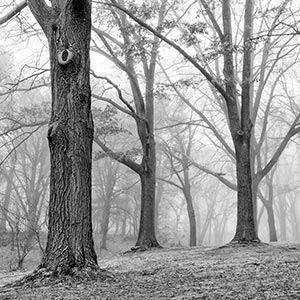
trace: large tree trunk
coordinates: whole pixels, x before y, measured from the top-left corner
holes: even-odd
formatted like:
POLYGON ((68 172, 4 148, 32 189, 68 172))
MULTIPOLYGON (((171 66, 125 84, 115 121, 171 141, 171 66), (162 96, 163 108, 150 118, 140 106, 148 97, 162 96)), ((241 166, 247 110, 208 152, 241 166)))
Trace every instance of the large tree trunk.
POLYGON ((155 144, 153 136, 148 138, 148 142, 143 145, 144 149, 144 156, 142 165, 145 166, 140 174, 141 186, 141 203, 140 222, 138 238, 135 246, 148 248, 155 247, 160 247, 160 246, 156 238, 155 225, 155 200, 156 178, 156 163, 155 148, 155 144))
POLYGON ((141 204, 140 223, 138 237, 136 244, 136 246, 142 246, 148 248, 155 247, 159 247, 159 244, 156 238, 155 231, 155 176, 150 172, 146 172, 140 175, 141 185, 141 200, 142 198, 141 204))
MULTIPOLYGON (((40 267, 60 273, 70 273, 74 268, 81 269, 86 267, 97 268, 97 261, 92 234, 91 203, 91 168, 92 156, 93 124, 91 112, 91 95, 89 77, 90 66, 89 57, 89 50, 91 26, 91 1, 74 1, 68 0, 61 4, 58 18, 48 31, 42 26, 47 35, 49 41, 51 68, 52 90, 52 110, 48 133, 51 167, 50 172, 49 232, 45 254, 42 260, 40 267)), ((36 7, 32 7, 33 12, 36 7)))
POLYGON ((242 136, 237 135, 235 141, 236 161, 237 183, 238 187, 237 220, 236 232, 233 241, 246 242, 259 241, 256 234, 255 225, 253 205, 252 188, 251 166, 250 153, 250 145, 251 131, 249 130, 248 132, 244 131, 242 136))
POLYGON ((230 129, 235 149, 236 161, 237 193, 237 221, 236 232, 233 241, 241 243, 246 242, 259 242, 256 232, 254 206, 253 208, 251 162, 250 148, 252 129, 253 125, 250 119, 251 86, 252 84, 252 45, 248 42, 252 36, 253 18, 253 0, 246 0, 245 6, 244 23, 244 46, 242 84, 241 106, 240 115, 239 115, 237 101, 237 94, 233 61, 233 53, 231 48, 232 42, 231 14, 230 9, 230 0, 223 0, 224 41, 228 48, 224 55, 224 73, 226 81, 226 91, 231 96, 231 100, 227 102, 228 113, 229 117, 230 129))

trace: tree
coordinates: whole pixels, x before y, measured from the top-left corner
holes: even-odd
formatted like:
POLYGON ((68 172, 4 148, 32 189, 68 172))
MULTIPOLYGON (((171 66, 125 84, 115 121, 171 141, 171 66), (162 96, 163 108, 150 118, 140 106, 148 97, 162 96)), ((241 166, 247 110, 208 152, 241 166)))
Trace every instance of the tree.
POLYGON ((89 76, 90 67, 89 52, 91 29, 91 1, 83 0, 51 1, 51 7, 44 0, 38 1, 23 1, 16 9, 11 12, 11 17, 27 4, 35 18, 41 27, 48 41, 50 55, 52 98, 52 106, 50 122, 48 132, 48 139, 50 151, 50 188, 48 236, 46 250, 39 268, 60 274, 68 274, 77 269, 91 268, 97 269, 97 261, 92 234, 91 209, 91 172, 93 129, 93 124, 91 112, 91 96, 89 76))
MULTIPOLYGON (((214 2, 210 5, 205 1, 200 1, 208 19, 215 31, 215 44, 219 47, 210 57, 218 59, 218 55, 222 55, 223 69, 223 77, 218 69, 214 74, 209 65, 210 61, 204 55, 196 57, 189 55, 183 48, 159 32, 119 5, 112 1, 112 5, 125 12, 140 25, 146 28, 176 50, 200 72, 209 83, 214 95, 220 94, 215 98, 222 108, 228 124, 234 148, 233 152, 226 142, 222 144, 232 156, 236 163, 236 168, 238 208, 236 233, 232 241, 239 242, 258 242, 256 227, 256 192, 255 187, 278 160, 278 159, 291 137, 299 131, 299 116, 296 117, 287 134, 270 160, 263 169, 258 170, 255 182, 253 178, 254 162, 252 154, 253 138, 253 127, 255 120, 251 111, 253 87, 254 83, 252 71, 254 46, 252 33, 253 29, 253 1, 247 1, 242 5, 245 9, 244 18, 243 45, 240 50, 242 58, 241 83, 238 87, 236 74, 239 70, 239 66, 234 64, 233 54, 238 50, 233 41, 232 19, 230 1, 222 1, 222 5, 216 8, 221 11, 223 29, 219 24, 213 12, 214 2)), ((288 2, 286 1, 274 10, 276 14, 273 23, 267 32, 266 50, 263 59, 267 58, 270 49, 269 39, 280 22, 279 18, 288 2)), ((260 91, 254 105, 254 113, 256 113, 260 103, 259 97, 279 57, 284 57, 290 53, 288 49, 284 54, 279 52, 276 60, 272 62, 271 69, 267 76, 261 71, 261 80, 260 91)), ((212 127, 208 119, 204 116, 205 121, 218 138, 223 139, 218 131, 212 127)), ((228 180, 219 175, 215 174, 224 183, 225 181, 233 187, 228 180)))
MULTIPOLYGON (((137 162, 122 153, 117 153, 110 149, 97 135, 94 140, 102 149, 106 154, 124 164, 135 172, 139 176, 141 184, 141 208, 139 232, 136 247, 148 248, 155 247, 160 247, 156 237, 155 226, 155 218, 156 210, 155 206, 156 172, 156 153, 154 133, 154 89, 156 65, 160 43, 157 37, 151 38, 147 36, 147 32, 142 28, 138 26, 134 26, 123 12, 111 8, 111 14, 112 18, 109 23, 114 22, 119 31, 116 37, 112 34, 94 27, 93 30, 105 47, 102 47, 97 44, 91 48, 95 51, 106 57, 127 75, 129 85, 131 89, 132 101, 126 99, 122 92, 122 89, 110 79, 99 76, 94 76, 106 81, 115 91, 118 99, 122 104, 120 105, 110 97, 93 94, 94 98, 105 101, 116 107, 122 112, 130 116, 134 119, 141 148, 141 162, 137 162), (143 73, 144 81, 140 83, 139 76, 139 70, 143 73)), ((156 3, 144 4, 139 7, 133 3, 129 6, 133 11, 137 11, 141 18, 145 20, 152 18, 154 12, 158 12, 157 26, 162 26, 166 11, 167 1, 163 1, 159 7, 156 3)), ((119 1, 122 6, 124 1, 119 1)))
POLYGON ((97 202, 101 205, 101 225, 100 231, 101 235, 100 250, 103 249, 107 250, 107 236, 109 228, 111 209, 114 201, 120 192, 120 190, 118 190, 116 185, 119 178, 119 163, 109 158, 105 158, 97 162, 95 170, 94 179, 95 198, 97 198, 97 202))
POLYGON ((189 125, 184 126, 176 126, 178 131, 174 132, 174 130, 169 129, 173 135, 170 140, 166 141, 161 147, 163 150, 165 155, 168 159, 169 167, 169 173, 170 175, 168 179, 164 178, 158 178, 174 186, 179 189, 183 193, 186 203, 187 210, 188 214, 190 235, 189 238, 189 246, 196 246, 197 242, 197 233, 196 218, 194 206, 194 202, 192 192, 192 186, 191 182, 196 176, 191 177, 190 170, 191 165, 190 161, 196 129, 189 125), (171 178, 175 176, 175 179, 171 178))
MULTIPOLYGON (((127 13, 133 19, 139 24, 146 28, 158 37, 170 45, 186 58, 201 73, 220 94, 224 100, 228 114, 228 123, 235 151, 237 182, 237 203, 238 201, 236 234, 232 240, 240 243, 245 242, 255 242, 259 241, 256 231, 252 194, 252 186, 251 165, 250 150, 251 134, 253 125, 250 119, 250 100, 251 78, 252 46, 249 42, 252 37, 253 15, 253 0, 247 0, 245 5, 244 24, 244 43, 243 74, 241 100, 241 105, 239 105, 235 77, 235 72, 233 60, 233 49, 230 0, 224 0, 222 3, 223 29, 221 29, 211 13, 208 13, 219 35, 220 41, 223 47, 224 69, 224 75, 225 79, 224 86, 219 83, 214 77, 180 46, 164 36, 163 34, 149 26, 123 7, 112 1, 112 5, 127 13)), ((209 8, 206 2, 202 1, 206 8, 209 8)))
POLYGON ((46 202, 49 183, 49 165, 44 162, 48 160, 48 152, 46 148, 46 141, 40 136, 45 132, 41 131, 36 133, 25 143, 19 147, 16 156, 16 164, 13 169, 14 171, 14 176, 8 176, 11 174, 5 174, 8 183, 10 183, 13 189, 14 201, 14 206, 17 207, 25 221, 26 245, 25 245, 29 250, 32 246, 34 237, 39 238, 39 234, 41 223, 41 219, 45 212, 45 202, 46 202))

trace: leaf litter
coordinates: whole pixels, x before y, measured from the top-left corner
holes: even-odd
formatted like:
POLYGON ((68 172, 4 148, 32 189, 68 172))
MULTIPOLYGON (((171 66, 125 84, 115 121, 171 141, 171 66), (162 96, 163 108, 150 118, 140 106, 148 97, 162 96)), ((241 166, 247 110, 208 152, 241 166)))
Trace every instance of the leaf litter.
POLYGON ((108 299, 112 300, 141 299, 145 300, 168 299, 182 299, 186 300, 195 299, 236 299, 240 300, 247 299, 300 299, 300 244, 262 244, 251 245, 229 245, 225 247, 217 248, 194 247, 190 248, 166 248, 126 254, 99 260, 100 267, 106 270, 110 276, 96 278, 92 280, 58 280, 39 285, 33 284, 14 288, 4 287, 0 288, 0 300, 16 299, 21 300, 45 300, 50 299, 79 300, 108 299))

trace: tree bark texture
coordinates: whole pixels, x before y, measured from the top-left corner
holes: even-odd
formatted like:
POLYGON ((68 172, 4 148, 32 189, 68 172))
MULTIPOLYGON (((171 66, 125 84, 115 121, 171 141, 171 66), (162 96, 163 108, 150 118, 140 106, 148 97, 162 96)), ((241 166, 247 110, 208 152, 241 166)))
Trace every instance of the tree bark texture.
POLYGON ((139 174, 141 182, 141 202, 140 221, 138 237, 136 244, 136 246, 142 246, 147 248, 156 247, 160 246, 156 238, 155 225, 155 205, 156 173, 156 166, 155 143, 154 138, 149 137, 148 139, 140 139, 146 142, 143 145, 144 153, 142 165, 143 169, 139 174))
POLYGON ((234 142, 236 153, 236 161, 237 183, 238 187, 237 204, 237 221, 236 232, 233 241, 244 242, 258 241, 258 239, 255 228, 255 223, 253 209, 251 168, 250 151, 250 146, 251 132, 244 132, 243 136, 237 136, 234 142))
POLYGON ((91 112, 91 96, 89 76, 90 67, 89 52, 91 29, 91 2, 87 0, 78 1, 72 0, 65 1, 52 1, 52 7, 48 7, 43 0, 38 4, 34 1, 29 1, 29 7, 43 29, 48 39, 50 52, 52 97, 52 106, 51 117, 48 132, 48 137, 50 152, 50 193, 48 239, 45 254, 42 260, 40 267, 59 273, 70 273, 74 268, 79 269, 88 267, 97 268, 97 261, 92 234, 91 205, 91 173, 93 130, 93 124, 91 112))
POLYGON ((223 16, 224 36, 223 40, 224 52, 224 65, 225 87, 228 94, 231 100, 226 102, 228 111, 229 125, 234 145, 236 158, 236 165, 237 187, 238 193, 237 198, 237 221, 236 232, 233 241, 240 242, 246 242, 259 241, 256 231, 254 216, 255 216, 253 204, 252 189, 251 159, 250 148, 252 129, 252 124, 250 119, 251 73, 252 50, 250 40, 252 34, 253 0, 247 0, 245 6, 244 29, 244 45, 243 68, 242 94, 241 99, 241 109, 239 114, 233 59, 233 52, 230 0, 223 0, 223 16))

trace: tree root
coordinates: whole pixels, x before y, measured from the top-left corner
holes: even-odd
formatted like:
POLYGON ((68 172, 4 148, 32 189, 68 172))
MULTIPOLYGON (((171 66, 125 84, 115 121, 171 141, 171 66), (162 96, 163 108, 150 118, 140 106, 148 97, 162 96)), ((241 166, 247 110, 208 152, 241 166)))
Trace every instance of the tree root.
POLYGON ((99 268, 95 269, 89 268, 74 268, 67 274, 61 274, 56 271, 54 271, 44 268, 38 268, 31 273, 20 279, 14 282, 8 284, 3 287, 4 290, 9 289, 28 286, 33 287, 38 287, 42 286, 53 285, 61 283, 69 284, 78 283, 82 283, 90 281, 98 281, 113 280, 115 275, 103 269, 99 268))
POLYGON ((269 246, 269 244, 267 243, 261 242, 260 240, 246 241, 239 241, 233 240, 228 243, 219 247, 215 248, 217 249, 230 248, 242 247, 253 246, 269 246))
POLYGON ((159 245, 157 246, 147 247, 149 246, 143 245, 139 245, 141 246, 136 246, 132 247, 128 250, 122 253, 124 254, 140 252, 145 252, 143 251, 158 249, 162 249, 163 247, 159 245))

